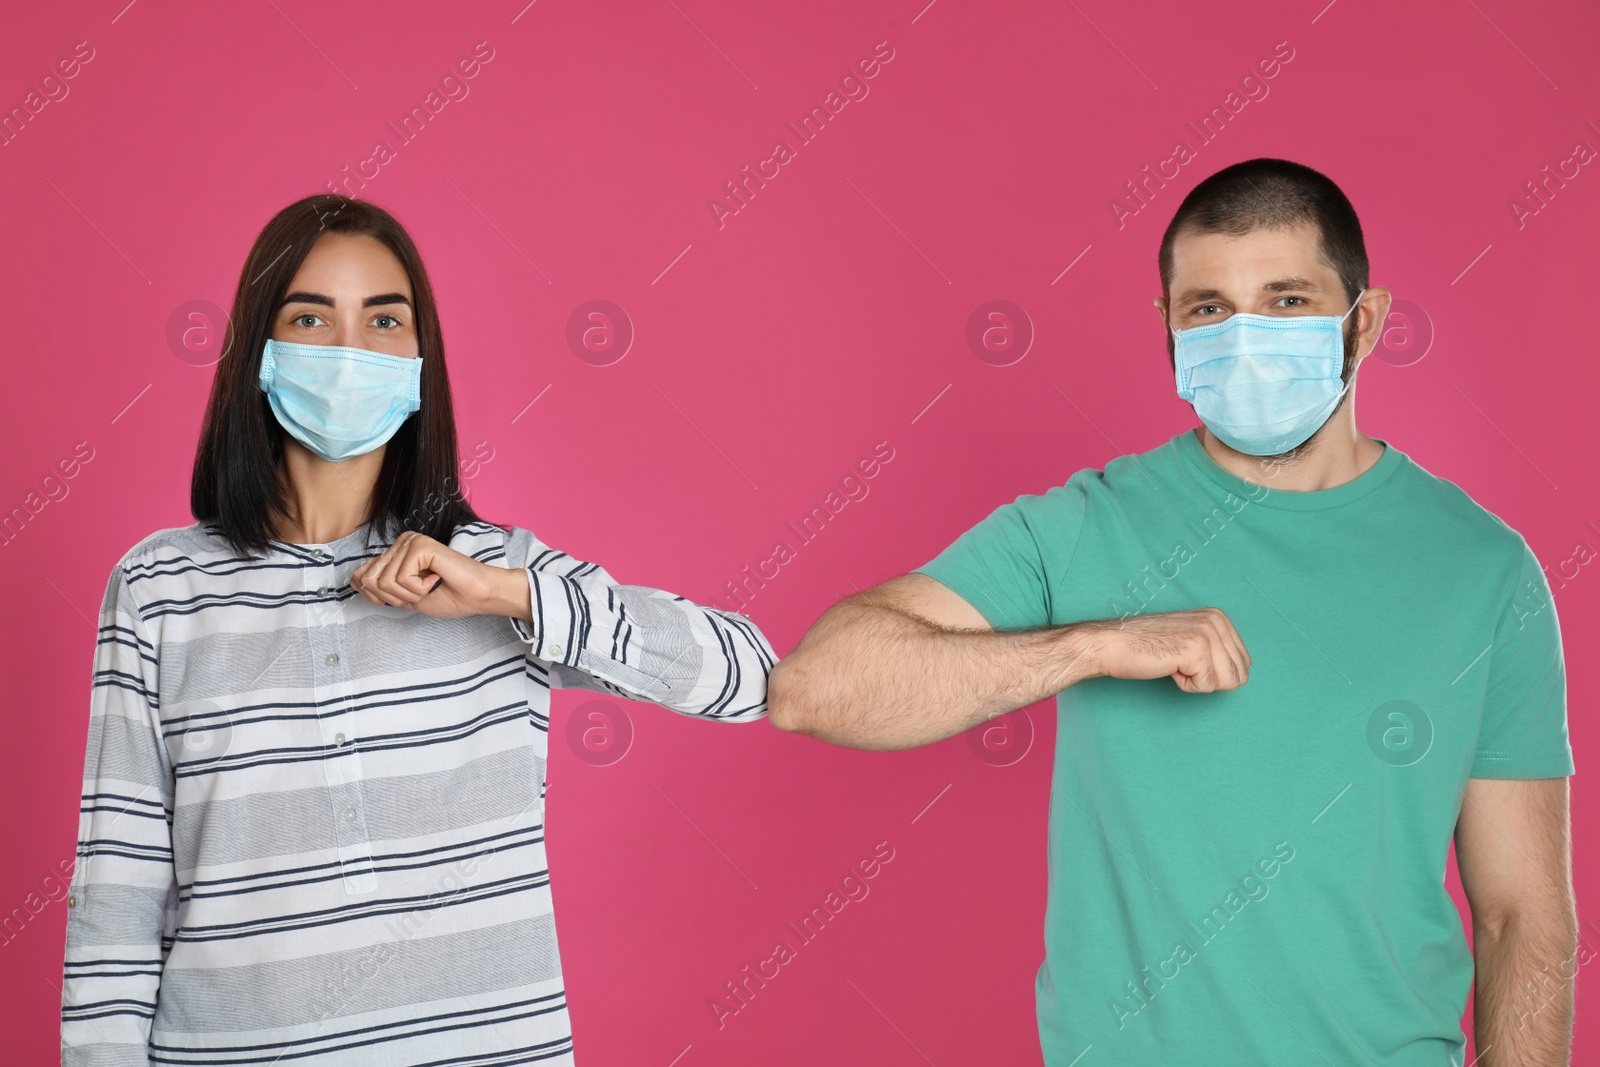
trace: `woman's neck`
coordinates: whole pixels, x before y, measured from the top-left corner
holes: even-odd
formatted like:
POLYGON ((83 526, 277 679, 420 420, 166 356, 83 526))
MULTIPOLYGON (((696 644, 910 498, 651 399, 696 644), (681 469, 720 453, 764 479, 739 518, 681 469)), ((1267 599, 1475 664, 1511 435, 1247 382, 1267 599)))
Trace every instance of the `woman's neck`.
POLYGON ((279 469, 285 488, 285 513, 277 522, 277 539, 290 543, 325 544, 349 535, 367 521, 370 515, 374 488, 381 469, 386 445, 360 456, 337 462, 329 462, 312 453, 294 439, 286 437, 283 459, 279 469))

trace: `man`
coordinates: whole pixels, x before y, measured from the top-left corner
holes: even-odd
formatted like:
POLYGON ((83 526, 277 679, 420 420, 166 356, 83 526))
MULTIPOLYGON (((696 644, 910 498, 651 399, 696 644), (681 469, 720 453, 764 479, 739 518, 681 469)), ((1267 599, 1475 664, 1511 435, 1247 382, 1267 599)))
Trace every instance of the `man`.
POLYGON ((1050 814, 1050 885, 1036 1011, 1048 1066, 1289 1064, 1461 1065, 1461 1018, 1475 965, 1443 881, 1452 831, 1475 928, 1477 1045, 1482 1067, 1566 1064, 1569 1054, 1576 925, 1569 870, 1565 677, 1555 608, 1540 567, 1521 535, 1395 448, 1356 429, 1352 388, 1357 367, 1380 338, 1391 294, 1371 285, 1359 220, 1344 194, 1323 174, 1287 161, 1260 158, 1227 168, 1197 185, 1178 209, 1160 245, 1161 313, 1180 395, 1192 401, 1204 427, 999 507, 926 565, 831 607, 769 679, 773 724, 854 748, 895 749, 930 743, 1057 693, 1058 739, 1050 814))

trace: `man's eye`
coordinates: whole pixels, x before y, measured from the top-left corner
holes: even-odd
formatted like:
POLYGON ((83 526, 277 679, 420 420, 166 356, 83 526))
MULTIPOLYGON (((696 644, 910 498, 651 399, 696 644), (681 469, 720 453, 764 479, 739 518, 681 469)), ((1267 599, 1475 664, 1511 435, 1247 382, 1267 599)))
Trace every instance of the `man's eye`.
POLYGON ((1301 302, 1296 304, 1289 304, 1283 305, 1289 307, 1297 307, 1304 303, 1305 298, 1296 296, 1289 296, 1281 299, 1280 304, 1283 301, 1296 301, 1301 302))

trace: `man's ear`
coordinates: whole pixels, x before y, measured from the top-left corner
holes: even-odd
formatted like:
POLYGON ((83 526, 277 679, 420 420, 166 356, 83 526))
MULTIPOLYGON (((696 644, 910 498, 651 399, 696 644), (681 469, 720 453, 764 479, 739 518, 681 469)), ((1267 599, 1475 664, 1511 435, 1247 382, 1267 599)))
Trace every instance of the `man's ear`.
POLYGON ((1365 321, 1365 328, 1359 331, 1356 349, 1356 360, 1358 364, 1375 350, 1381 338, 1392 302, 1392 293, 1384 287, 1370 286, 1365 294, 1361 305, 1356 314, 1358 322, 1365 321), (1364 312, 1370 312, 1370 318, 1362 318, 1364 312))
POLYGON ((1164 325, 1166 324, 1167 318, 1167 300, 1163 297, 1155 297, 1153 303, 1164 325))

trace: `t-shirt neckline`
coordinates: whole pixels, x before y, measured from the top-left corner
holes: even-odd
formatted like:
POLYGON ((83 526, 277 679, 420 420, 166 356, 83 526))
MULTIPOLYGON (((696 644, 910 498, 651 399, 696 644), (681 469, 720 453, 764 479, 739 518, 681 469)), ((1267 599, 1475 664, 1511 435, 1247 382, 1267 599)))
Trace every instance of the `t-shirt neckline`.
POLYGON ((1385 446, 1382 454, 1372 466, 1350 481, 1326 489, 1307 491, 1273 490, 1270 478, 1264 474, 1260 482, 1247 481, 1222 468, 1206 451, 1195 429, 1183 432, 1175 440, 1179 452, 1196 475, 1250 501, 1253 505, 1279 510, 1319 510, 1341 506, 1362 498, 1388 481, 1405 459, 1404 454, 1389 442, 1379 438, 1372 439, 1385 446))

